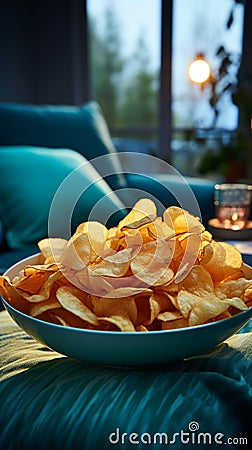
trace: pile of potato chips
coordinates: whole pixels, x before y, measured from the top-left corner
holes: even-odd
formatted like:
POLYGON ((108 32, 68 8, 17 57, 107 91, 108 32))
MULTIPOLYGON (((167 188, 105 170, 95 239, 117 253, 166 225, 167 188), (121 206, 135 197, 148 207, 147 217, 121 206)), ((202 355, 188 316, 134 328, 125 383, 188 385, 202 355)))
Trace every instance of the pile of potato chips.
POLYGON ((11 281, 6 277, 0 277, 0 292, 7 302, 17 309, 31 316, 45 321, 67 326, 96 330, 132 332, 142 332, 172 329, 198 325, 227 318, 252 306, 252 279, 252 272, 247 274, 239 251, 225 242, 215 242, 197 218, 179 207, 168 207, 162 216, 158 218, 155 203, 148 199, 141 199, 116 227, 108 229, 101 223, 93 221, 80 224, 74 234, 68 241, 60 238, 48 238, 39 242, 43 260, 39 265, 27 266, 11 281))

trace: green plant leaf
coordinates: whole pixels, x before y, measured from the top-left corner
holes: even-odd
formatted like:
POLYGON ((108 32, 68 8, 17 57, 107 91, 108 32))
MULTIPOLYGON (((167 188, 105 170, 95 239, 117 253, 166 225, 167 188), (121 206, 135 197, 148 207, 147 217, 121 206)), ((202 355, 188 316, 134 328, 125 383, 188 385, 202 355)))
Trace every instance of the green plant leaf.
POLYGON ((233 83, 229 82, 224 86, 224 88, 222 90, 223 93, 229 91, 231 91, 232 92, 234 87, 233 83))
POLYGON ((233 9, 232 9, 226 25, 227 29, 231 29, 230 28, 233 23, 234 17, 233 13, 234 13, 233 9))
POLYGON ((220 56, 223 52, 225 52, 224 46, 222 45, 217 49, 216 54, 216 56, 220 56))

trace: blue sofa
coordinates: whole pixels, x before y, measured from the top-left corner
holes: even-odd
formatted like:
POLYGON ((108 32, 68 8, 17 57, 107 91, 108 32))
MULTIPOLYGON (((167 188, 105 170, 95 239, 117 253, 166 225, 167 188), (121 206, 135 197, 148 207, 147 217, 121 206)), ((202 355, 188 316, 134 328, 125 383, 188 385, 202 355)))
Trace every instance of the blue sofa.
MULTIPOLYGON (((161 367, 119 368, 106 367, 70 359, 46 348, 22 331, 12 320, 6 311, 1 311, 0 319, 0 450, 27 450, 42 449, 81 450, 149 448, 154 449, 172 448, 181 449, 209 448, 220 449, 225 445, 229 448, 247 448, 245 440, 251 438, 250 418, 252 403, 251 387, 252 377, 251 349, 252 339, 250 325, 211 352, 161 367)), ((96 103, 92 102, 79 107, 0 104, 0 217, 2 229, 2 246, 0 262, 3 271, 20 258, 37 251, 36 242, 47 235, 68 236, 78 223, 92 217, 113 225, 139 197, 147 196, 155 199, 161 209, 172 204, 179 204, 200 215, 204 224, 213 216, 213 183, 202 179, 185 179, 167 166, 167 174, 140 174, 141 158, 136 154, 136 173, 123 173, 120 156, 116 151, 99 107, 96 103)))

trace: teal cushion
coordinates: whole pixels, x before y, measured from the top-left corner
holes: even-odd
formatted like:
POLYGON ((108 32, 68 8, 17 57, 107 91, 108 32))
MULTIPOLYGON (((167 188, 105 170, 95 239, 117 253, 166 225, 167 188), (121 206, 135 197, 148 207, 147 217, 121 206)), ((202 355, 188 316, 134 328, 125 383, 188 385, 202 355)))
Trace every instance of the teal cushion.
POLYGON ((123 210, 124 206, 100 175, 84 157, 75 151, 67 149, 54 149, 20 146, 1 147, 0 170, 0 219, 3 223, 6 230, 6 236, 9 247, 13 249, 26 248, 49 234, 55 236, 68 237, 76 226, 90 217, 94 220, 105 222, 114 215, 116 221, 124 215, 123 210))
POLYGON ((53 148, 67 148, 75 150, 82 154, 88 160, 106 155, 109 160, 109 164, 104 160, 97 160, 92 163, 100 173, 104 170, 103 177, 111 172, 112 176, 108 176, 107 180, 113 189, 124 187, 125 183, 119 158, 113 143, 105 120, 99 105, 95 102, 90 102, 80 106, 52 105, 35 105, 8 103, 0 103, 0 145, 4 146, 9 145, 22 145, 39 146, 53 148))

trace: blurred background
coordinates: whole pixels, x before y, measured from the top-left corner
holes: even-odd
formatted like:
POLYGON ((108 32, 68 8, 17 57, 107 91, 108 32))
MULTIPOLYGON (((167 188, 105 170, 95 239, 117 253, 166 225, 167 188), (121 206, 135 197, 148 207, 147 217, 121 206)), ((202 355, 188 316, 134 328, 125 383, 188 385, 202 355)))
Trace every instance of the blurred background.
POLYGON ((50 0, 0 0, 0 58, 1 64, 0 101, 41 104, 69 104, 78 105, 92 99, 97 100, 101 106, 109 127, 115 146, 122 152, 139 152, 154 155, 170 163, 185 176, 203 176, 214 180, 243 181, 252 180, 251 145, 252 79, 252 19, 252 2, 244 0, 212 0, 208 2, 201 0, 50 0), (210 65, 210 75, 206 81, 198 83, 189 78, 189 66, 198 55, 210 65))

